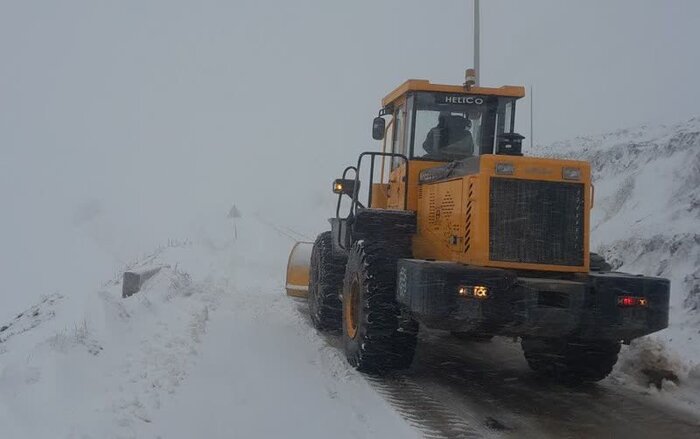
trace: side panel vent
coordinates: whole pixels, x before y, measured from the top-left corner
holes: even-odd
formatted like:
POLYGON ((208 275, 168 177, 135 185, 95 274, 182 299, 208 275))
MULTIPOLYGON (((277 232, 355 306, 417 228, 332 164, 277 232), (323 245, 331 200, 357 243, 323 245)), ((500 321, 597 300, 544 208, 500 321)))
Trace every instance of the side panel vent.
POLYGON ((437 224, 438 217, 437 212, 437 202, 436 197, 437 199, 436 191, 434 188, 430 188, 428 198, 428 224, 434 228, 437 224))
POLYGON ((446 191, 441 201, 441 215, 443 215, 447 218, 453 214, 455 205, 455 202, 450 192, 446 191))

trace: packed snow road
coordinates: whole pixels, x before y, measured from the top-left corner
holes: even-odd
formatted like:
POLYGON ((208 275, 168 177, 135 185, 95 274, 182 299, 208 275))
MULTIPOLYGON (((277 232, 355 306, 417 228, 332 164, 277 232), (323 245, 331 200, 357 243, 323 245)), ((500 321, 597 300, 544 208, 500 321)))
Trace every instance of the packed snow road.
MULTIPOLYGON (((649 438, 700 438, 700 420, 694 414, 663 404, 650 395, 625 388, 608 379, 598 384, 574 388, 554 384, 541 380, 532 373, 522 355, 519 344, 507 339, 497 338, 487 343, 465 342, 443 332, 423 330, 413 365, 408 371, 381 378, 367 377, 374 388, 398 410, 407 421, 422 431, 426 437, 445 438, 484 437, 527 438, 588 438, 592 437, 649 438)), ((327 342, 340 350, 341 341, 339 336, 325 336, 327 342)), ((300 301, 297 306, 300 313, 305 313, 306 305, 300 301)))
POLYGON ((170 439, 211 438, 298 438, 308 439, 337 438, 418 438, 421 434, 414 429, 355 371, 305 323, 285 296, 250 288, 248 292, 238 292, 225 297, 211 319, 202 345, 198 365, 177 391, 176 397, 163 406, 148 424, 143 424, 137 437, 170 439))

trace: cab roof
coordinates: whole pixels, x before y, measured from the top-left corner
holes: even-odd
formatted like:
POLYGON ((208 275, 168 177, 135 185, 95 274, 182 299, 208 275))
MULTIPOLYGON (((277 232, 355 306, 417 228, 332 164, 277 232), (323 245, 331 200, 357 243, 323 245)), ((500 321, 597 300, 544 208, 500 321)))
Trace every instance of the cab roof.
POLYGON ((500 96, 506 97, 521 98, 525 96, 525 88, 521 86, 503 86, 498 88, 482 87, 472 87, 468 89, 461 85, 432 84, 427 80, 409 79, 391 92, 382 100, 382 106, 386 106, 392 103, 402 96, 411 91, 441 92, 479 95, 500 96))

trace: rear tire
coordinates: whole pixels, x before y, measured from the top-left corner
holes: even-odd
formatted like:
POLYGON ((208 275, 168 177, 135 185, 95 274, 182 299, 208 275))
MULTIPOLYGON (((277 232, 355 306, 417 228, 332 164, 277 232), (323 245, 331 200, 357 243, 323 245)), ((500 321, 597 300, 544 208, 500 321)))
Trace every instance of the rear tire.
POLYGON ((396 292, 397 258, 410 257, 410 244, 360 241, 354 244, 349 254, 343 289, 343 339, 346 356, 350 364, 362 372, 380 374, 389 371, 408 368, 412 362, 417 342, 418 323, 402 312, 400 304, 396 300, 396 292))
POLYGON ((521 343, 525 357, 531 369, 538 373, 556 381, 569 384, 577 384, 583 382, 594 382, 604 379, 612 370, 617 361, 617 357, 620 350, 620 343, 608 340, 577 340, 555 339, 531 337, 524 337, 521 343))
POLYGON ((342 304, 340 296, 345 268, 346 258, 332 255, 332 239, 331 232, 327 231, 320 234, 314 243, 311 256, 309 280, 308 302, 311 319, 314 326, 321 331, 340 331, 342 322, 342 304))

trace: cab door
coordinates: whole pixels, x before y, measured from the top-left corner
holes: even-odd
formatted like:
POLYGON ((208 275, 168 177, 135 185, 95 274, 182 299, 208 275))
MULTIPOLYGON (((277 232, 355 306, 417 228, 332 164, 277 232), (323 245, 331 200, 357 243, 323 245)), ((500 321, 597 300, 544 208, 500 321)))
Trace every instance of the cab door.
MULTIPOLYGON (((402 159, 393 157, 390 161, 390 166, 387 196, 387 208, 391 209, 404 210, 404 199, 406 183, 406 164, 402 159)), ((394 116, 391 143, 391 152, 408 156, 407 139, 408 127, 407 118, 406 103, 402 103, 394 109, 394 116)))

